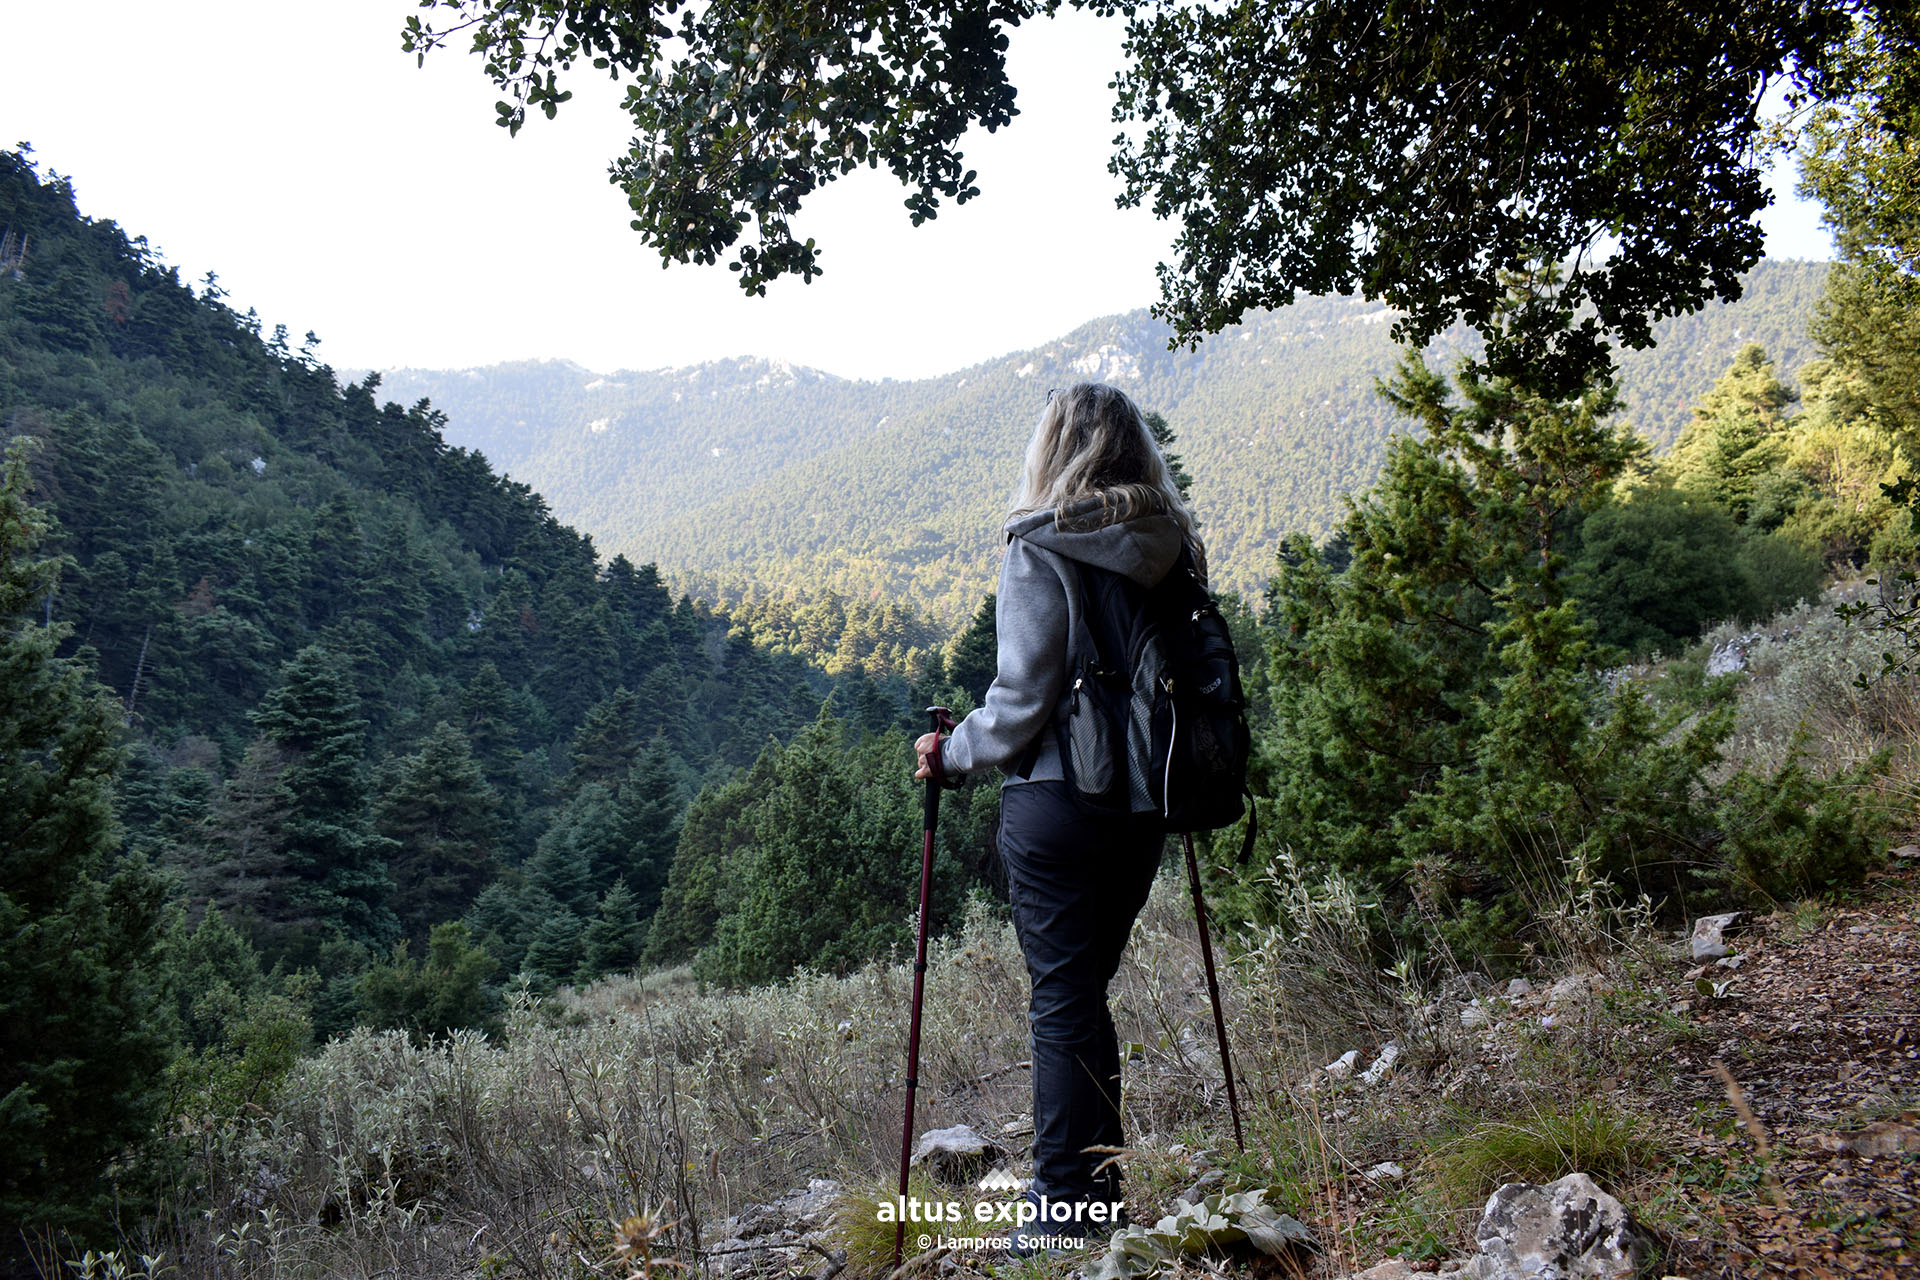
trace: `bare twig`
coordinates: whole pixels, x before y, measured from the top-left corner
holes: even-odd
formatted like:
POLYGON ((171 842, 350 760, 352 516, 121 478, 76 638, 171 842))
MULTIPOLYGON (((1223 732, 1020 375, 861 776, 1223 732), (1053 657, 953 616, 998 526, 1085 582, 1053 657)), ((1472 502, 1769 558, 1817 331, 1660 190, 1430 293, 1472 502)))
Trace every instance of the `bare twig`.
POLYGON ((806 1247, 826 1259, 826 1265, 814 1274, 811 1280, 831 1280, 846 1266, 846 1255, 844 1250, 829 1251, 816 1242, 810 1240, 805 1242, 806 1247))
POLYGON ((1772 1167, 1771 1146, 1765 1127, 1751 1108, 1742 1089, 1724 1063, 1716 1058, 1711 1061, 1711 1066, 1723 1083, 1732 1107, 1753 1139, 1762 1164, 1763 1179, 1776 1206, 1784 1210, 1789 1207, 1784 1188, 1772 1167))

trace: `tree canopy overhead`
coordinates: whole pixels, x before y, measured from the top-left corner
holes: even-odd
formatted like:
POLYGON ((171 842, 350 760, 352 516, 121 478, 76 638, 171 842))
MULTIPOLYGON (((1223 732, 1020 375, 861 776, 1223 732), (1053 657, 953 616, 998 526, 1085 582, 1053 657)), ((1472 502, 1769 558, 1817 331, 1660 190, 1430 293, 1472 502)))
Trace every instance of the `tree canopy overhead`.
MULTIPOLYGON (((1547 367, 1570 390, 1609 361, 1609 340, 1644 346, 1653 321, 1738 292, 1738 276, 1762 255, 1763 94, 1784 76, 1801 100, 1835 96, 1833 63, 1859 19, 1890 0, 1603 0, 1575 7, 1500 0, 1417 0, 1383 6, 1363 0, 1065 0, 1072 7, 1128 21, 1113 117, 1141 127, 1115 140, 1121 199, 1182 223, 1174 261, 1162 265, 1162 316, 1188 341, 1305 293, 1364 293, 1402 311, 1396 337, 1419 344, 1460 318, 1483 330, 1494 373, 1539 378, 1547 367), (1493 310, 1515 272, 1536 261, 1563 268, 1523 325, 1494 325, 1493 310)), ((1004 59, 1011 28, 1062 9, 1062 0, 936 0, 912 6, 857 0, 829 4, 586 0, 422 0, 402 39, 418 55, 465 39, 503 92, 499 123, 516 132, 532 109, 550 116, 571 96, 560 80, 582 63, 623 83, 636 135, 609 175, 629 195, 635 229, 670 262, 727 259, 751 294, 783 275, 817 275, 820 249, 790 224, 807 195, 860 165, 886 165, 902 182, 916 224, 979 192, 959 145, 974 124, 995 130, 1018 114, 1004 59)))

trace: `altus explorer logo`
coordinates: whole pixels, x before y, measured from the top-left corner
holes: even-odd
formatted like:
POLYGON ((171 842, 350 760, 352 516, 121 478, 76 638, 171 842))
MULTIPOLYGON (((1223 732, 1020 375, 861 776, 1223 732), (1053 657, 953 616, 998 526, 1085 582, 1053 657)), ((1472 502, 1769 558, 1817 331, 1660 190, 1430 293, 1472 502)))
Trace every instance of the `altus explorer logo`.
POLYGON ((960 1224, 970 1219, 979 1224, 997 1223, 1023 1227, 1033 1224, 1118 1224, 1126 1211, 1123 1201, 1101 1202, 1053 1201, 1044 1196, 1033 1196, 1028 1190, 1031 1181, 1002 1168, 988 1173, 976 1184, 979 1191, 997 1197, 978 1201, 969 1206, 957 1201, 936 1201, 907 1196, 880 1202, 876 1207, 876 1220, 883 1223, 960 1224), (1012 1193, 1018 1198, 1002 1198, 1012 1193))

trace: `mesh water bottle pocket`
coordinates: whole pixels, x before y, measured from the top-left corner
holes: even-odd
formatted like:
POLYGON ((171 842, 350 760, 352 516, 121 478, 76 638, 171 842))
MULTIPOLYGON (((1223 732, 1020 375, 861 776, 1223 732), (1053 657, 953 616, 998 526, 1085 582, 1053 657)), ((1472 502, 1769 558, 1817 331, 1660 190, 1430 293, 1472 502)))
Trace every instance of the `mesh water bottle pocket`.
POLYGON ((1078 789, 1084 794, 1095 797, 1104 796, 1113 784, 1115 761, 1109 723, 1088 701, 1081 701, 1069 719, 1068 735, 1073 775, 1078 789))

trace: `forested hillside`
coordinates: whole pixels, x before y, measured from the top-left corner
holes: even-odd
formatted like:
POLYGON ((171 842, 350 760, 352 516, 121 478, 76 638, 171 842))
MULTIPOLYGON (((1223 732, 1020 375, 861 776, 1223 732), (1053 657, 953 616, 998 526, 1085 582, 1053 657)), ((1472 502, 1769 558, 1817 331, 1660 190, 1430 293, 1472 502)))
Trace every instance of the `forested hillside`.
MULTIPOLYGON (((1228 330, 1192 350, 1167 350, 1168 330, 1141 311, 1092 322, 1055 342, 930 380, 866 383, 755 359, 604 376, 567 364, 521 364, 445 373, 387 371, 385 386, 409 399, 425 395, 451 414, 450 438, 480 449, 609 546, 651 561, 704 597, 727 601, 813 652, 885 653, 932 639, 899 609, 903 604, 947 635, 970 615, 995 576, 998 522, 1027 436, 1048 388, 1087 378, 1111 380, 1168 418, 1199 484, 1195 493, 1221 584, 1256 595, 1273 571, 1272 546, 1290 530, 1322 535, 1337 522, 1342 498, 1374 478, 1396 421, 1373 389, 1398 358, 1384 311, 1351 299, 1310 299, 1228 330), (896 613, 834 631, 831 618, 803 627, 784 614, 867 608, 871 601, 896 613)), ((1744 343, 1759 342, 1789 372, 1812 354, 1805 333, 1825 274, 1822 264, 1763 262, 1749 277, 1743 299, 1658 325, 1656 348, 1626 354, 1620 380, 1629 420, 1662 445, 1677 437, 1693 405, 1744 343)))
MULTIPOLYGON (((8 1112, 0 1220, 81 1227, 101 1221, 108 1157, 216 1110, 259 1099, 306 1045, 354 1026, 494 1027, 516 974, 538 991, 704 945, 717 927, 730 949, 724 976, 777 973, 803 962, 853 963, 902 939, 918 852, 907 763, 892 739, 896 779, 827 810, 810 789, 851 777, 841 755, 901 724, 906 691, 776 654, 622 556, 606 559, 526 486, 498 476, 482 452, 447 444, 438 411, 386 403, 377 377, 344 383, 320 360, 313 334, 298 346, 228 307, 213 276, 195 289, 112 222, 79 217, 67 179, 39 173, 28 153, 0 155, 0 414, 8 455, 0 507, 0 915, 8 942, 0 954, 0 1095, 8 1112), (875 854, 865 863, 817 863, 854 916, 819 910, 789 882, 782 901, 815 923, 803 939, 710 891, 669 883, 688 802, 746 765, 760 781, 695 811, 751 817, 760 801, 862 827, 875 854), (665 897, 674 927, 649 929, 665 897)), ((786 822, 761 829, 754 851, 777 857, 786 822)), ((959 890, 959 866, 943 855, 942 902, 959 890)), ((950 847, 978 841, 978 827, 956 821, 950 847)))

